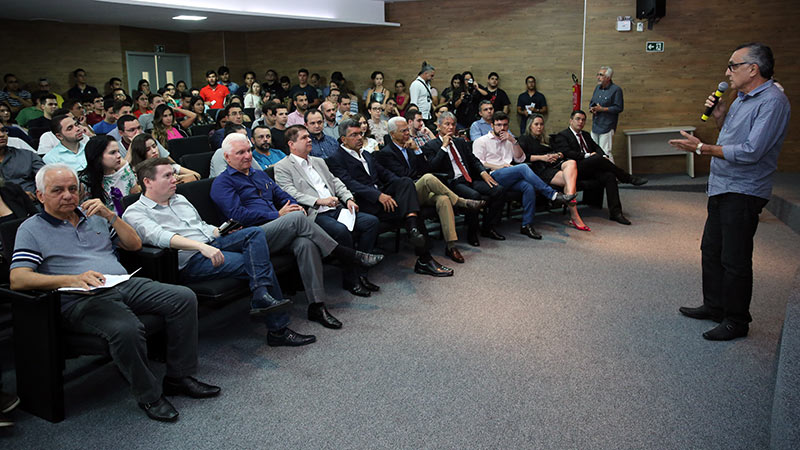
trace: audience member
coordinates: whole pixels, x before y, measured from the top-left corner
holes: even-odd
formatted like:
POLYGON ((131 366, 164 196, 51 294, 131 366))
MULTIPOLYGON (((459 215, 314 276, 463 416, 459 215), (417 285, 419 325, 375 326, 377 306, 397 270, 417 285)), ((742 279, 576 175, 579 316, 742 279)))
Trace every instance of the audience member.
POLYGON ((143 114, 153 113, 153 111, 149 109, 150 100, 148 94, 143 92, 139 92, 135 94, 136 103, 133 112, 134 116, 138 118, 143 114))
POLYGON ((265 126, 271 128, 275 126, 276 118, 272 112, 269 107, 270 102, 264 102, 261 107, 261 116, 257 119, 252 122, 251 128, 254 129, 259 126, 265 126))
MULTIPOLYGON (((152 130, 153 127, 154 113, 146 113, 140 115, 138 119, 143 128, 143 130, 148 132, 152 130)), ((153 111, 159 106, 166 103, 162 95, 156 93, 149 96, 150 103, 148 108, 153 111)))
MULTIPOLYGON (((132 153, 128 151, 133 140, 137 136, 144 132, 138 120, 132 115, 122 115, 117 121, 117 128, 106 135, 113 137, 118 141, 120 154, 128 161, 132 162, 132 153)), ((170 155, 166 148, 156 141, 156 146, 159 153, 155 156, 165 157, 169 157, 170 155)))
POLYGON ((206 111, 205 104, 202 97, 196 96, 191 96, 189 102, 190 110, 196 114, 196 117, 193 125, 198 125, 198 126, 214 124, 214 120, 206 111))
POLYGON ((306 296, 309 301, 308 320, 316 321, 329 328, 337 329, 342 327, 341 322, 331 315, 324 302, 327 296, 324 290, 323 273, 321 259, 330 255, 335 256, 346 264, 357 264, 368 268, 380 262, 383 256, 365 253, 340 245, 317 225, 308 220, 302 207, 273 181, 264 171, 251 169, 252 157, 249 140, 237 134, 230 134, 223 142, 223 151, 229 167, 214 180, 211 191, 211 198, 224 215, 246 226, 260 225, 266 234, 268 246, 274 253, 290 248, 296 257, 306 296))
POLYGON ((440 97, 440 102, 437 106, 437 108, 441 106, 449 103, 454 111, 456 106, 454 104, 455 100, 454 95, 460 91, 463 84, 463 76, 459 73, 455 73, 451 78, 450 85, 444 89, 440 97))
POLYGON ((304 122, 304 117, 305 113, 309 108, 309 100, 307 95, 303 90, 295 91, 292 97, 295 110, 287 116, 287 127, 294 125, 302 125, 304 122))
POLYGON ((228 67, 223 65, 218 68, 217 73, 219 80, 219 84, 226 87, 230 93, 235 93, 239 88, 238 84, 231 80, 230 79, 230 71, 228 67))
POLYGON ((52 93, 56 96, 58 107, 62 107, 64 100, 62 96, 57 93, 51 92, 51 86, 49 80, 46 78, 39 78, 37 85, 38 89, 36 93, 32 94, 32 98, 36 98, 42 94, 47 93, 52 93))
POLYGON ((489 75, 486 89, 487 93, 483 99, 490 101, 495 111, 502 111, 507 114, 509 114, 510 108, 510 101, 506 92, 502 89, 498 87, 499 81, 499 75, 495 72, 491 72, 489 75))
POLYGON ((98 93, 86 97, 83 101, 90 106, 89 111, 86 115, 86 119, 87 125, 91 127, 103 120, 105 112, 104 103, 104 99, 102 95, 98 93))
MULTIPOLYGON (((228 167, 228 165, 225 158, 223 149, 220 147, 213 154, 210 164, 210 177, 215 178, 224 172, 228 167)), ((231 134, 238 133, 247 136, 247 128, 241 125, 230 123, 224 127, 224 138, 231 134)), ((261 170, 265 169, 256 161, 253 161, 251 164, 252 169, 261 170)))
POLYGON ((43 159, 46 164, 63 164, 68 166, 77 172, 86 167, 86 159, 84 153, 84 149, 87 141, 83 140, 84 133, 79 123, 70 114, 62 114, 54 117, 52 121, 52 133, 60 143, 47 152, 43 159))
POLYGON ((148 80, 144 79, 140 79, 137 84, 137 89, 135 89, 139 92, 142 92, 148 95, 152 94, 153 93, 151 90, 150 85, 148 80))
POLYGON ((3 126, 0 129, 0 178, 19 187, 33 199, 35 191, 35 176, 38 171, 44 164, 42 160, 36 153, 26 150, 16 148, 8 145, 9 131, 9 127, 3 126))
MULTIPOLYGON (((280 187, 307 209, 308 218, 318 225, 340 245, 349 248, 355 248, 366 253, 372 253, 376 242, 378 231, 378 219, 373 215, 360 211, 351 194, 340 180, 332 175, 323 159, 311 155, 311 142, 309 134, 303 127, 295 126, 286 131, 291 154, 275 166, 275 179, 280 187), (344 207, 356 216, 352 231, 338 219, 344 207)), ((343 269, 343 288, 356 296, 367 297, 380 287, 369 281, 367 275, 368 269, 357 265, 346 265, 343 269)))
POLYGON ((352 116, 350 103, 351 101, 350 97, 346 95, 341 95, 338 100, 338 104, 336 112, 336 121, 337 125, 343 120, 348 119, 352 116))
POLYGON ((427 122, 432 121, 433 97, 430 84, 435 75, 435 71, 434 67, 423 61, 422 66, 417 78, 409 85, 410 102, 417 106, 423 116, 423 120, 427 122))
POLYGON ((256 111, 260 111, 263 104, 261 86, 257 81, 253 81, 244 96, 244 108, 252 108, 256 110, 256 111))
POLYGON ((367 119, 361 114, 357 114, 350 120, 355 120, 359 125, 361 130, 363 143, 362 144, 362 150, 371 153, 378 151, 380 147, 379 143, 374 139, 367 119))
MULTIPOLYGON (((234 103, 229 105, 219 113, 226 117, 228 123, 239 125, 243 125, 244 121, 244 115, 242 105, 234 103)), ((225 128, 220 128, 213 133, 210 138, 210 142, 211 148, 220 148, 225 135, 225 128)), ((248 138, 251 136, 251 130, 245 127, 248 138)))
POLYGON ((206 72, 206 79, 208 84, 200 90, 199 95, 210 108, 219 109, 224 107, 224 100, 230 92, 226 86, 222 85, 217 82, 217 73, 211 69, 206 72))
POLYGON ((324 132, 324 125, 323 114, 317 109, 306 111, 305 118, 305 126, 310 136, 312 148, 311 155, 319 158, 326 159, 335 153, 339 146, 337 140, 324 132))
POLYGON ((43 94, 39 99, 40 107, 43 115, 28 121, 27 126, 30 132, 37 128, 44 129, 49 131, 52 125, 51 123, 54 113, 58 107, 55 95, 51 94, 43 94))
POLYGON ((392 97, 396 103, 398 110, 399 115, 404 116, 408 106, 410 102, 410 97, 406 91, 406 82, 402 79, 398 79, 395 83, 395 91, 393 97, 392 97))
POLYGON ((90 139, 85 148, 87 164, 85 168, 79 172, 79 179, 82 183, 83 191, 81 200, 98 199, 110 210, 121 216, 124 210, 122 202, 123 197, 132 193, 138 193, 139 189, 134 173, 130 165, 120 154, 119 145, 113 137, 106 135, 99 135, 90 139))
POLYGON ((276 102, 271 102, 268 107, 269 111, 275 118, 275 125, 269 130, 271 131, 273 147, 279 149, 285 153, 288 153, 288 145, 285 136, 285 130, 287 129, 288 113, 288 107, 283 104, 276 102))
POLYGON ((390 138, 382 149, 374 154, 376 160, 387 170, 399 177, 408 177, 414 181, 419 205, 435 206, 442 229, 442 234, 445 241, 444 254, 457 263, 463 263, 464 259, 456 245, 458 238, 455 226, 453 207, 457 206, 478 212, 486 203, 480 200, 467 200, 460 197, 444 185, 437 177, 430 173, 430 168, 422 151, 410 137, 409 125, 404 118, 396 117, 389 120, 387 125, 390 138))
POLYGON ((410 136, 420 150, 425 144, 435 138, 435 136, 431 130, 425 126, 422 118, 422 114, 416 109, 409 109, 405 115, 409 128, 410 136))
POLYGON ((581 109, 571 112, 568 128, 560 132, 555 136, 556 140, 552 142, 554 150, 577 162, 578 180, 596 180, 605 188, 610 219, 625 225, 632 224, 623 214, 618 189, 618 182, 642 185, 648 181, 646 178, 630 175, 605 157, 605 153, 587 132, 583 131, 587 115, 581 109))
MULTIPOLYGON (((545 142, 544 119, 541 114, 535 113, 530 116, 528 127, 524 135, 520 137, 519 144, 525 153, 527 161, 538 177, 552 185, 562 187, 565 194, 573 194, 577 192, 576 184, 578 175, 576 161, 567 158, 561 153, 556 152, 545 142)), ((580 231, 592 231, 585 224, 578 213, 576 200, 572 199, 568 205, 571 218, 569 224, 580 231)))
POLYGON ((256 83, 256 73, 252 71, 246 71, 243 77, 244 83, 238 87, 238 88, 234 93, 239 96, 244 97, 250 90, 250 88, 255 81, 256 83))
POLYGON ((281 86, 277 72, 272 69, 270 69, 265 72, 265 76, 264 81, 262 84, 262 90, 265 92, 270 92, 272 98, 277 100, 277 101, 281 102, 285 95, 281 86))
POLYGON ((484 87, 475 82, 474 78, 471 72, 467 71, 462 74, 464 81, 459 92, 455 94, 453 103, 458 123, 464 128, 469 127, 474 121, 478 119, 478 106, 480 102, 488 93, 484 87))
MULTIPOLYGON (((36 152, 42 157, 55 147, 61 143, 53 132, 52 130, 40 135, 38 145, 36 152)), ((75 120, 83 135, 81 139, 83 145, 85 145, 94 134, 93 130, 89 127, 85 126, 80 120, 67 110, 63 108, 59 108, 54 113, 54 118, 61 115, 65 115, 75 120)), ((66 106, 71 102, 78 102, 74 99, 67 99, 65 102, 66 106)), ((51 119, 51 124, 54 122, 51 119)))
POLYGON ((182 131, 179 127, 175 126, 174 122, 175 116, 172 108, 165 104, 162 104, 157 107, 154 113, 153 131, 152 135, 162 146, 167 147, 168 140, 178 139, 187 137, 186 133, 182 131))
POLYGON ((384 105, 390 96, 390 91, 383 86, 384 74, 379 71, 375 71, 371 74, 372 86, 367 90, 365 102, 370 105, 373 102, 377 102, 384 105))
MULTIPOLYGON (((311 108, 315 108, 319 106, 321 102, 320 98, 318 98, 316 88, 308 84, 308 79, 309 73, 307 69, 301 68, 298 72, 298 84, 291 87, 291 88, 288 92, 289 96, 296 102, 296 94, 303 91, 306 95, 307 103, 307 107, 311 108)), ((304 122, 301 121, 296 124, 301 124, 304 122)), ((291 122, 289 126, 294 125, 291 122)), ((301 118, 302 120, 302 113, 301 118)))
POLYGON ((271 148, 271 130, 265 125, 260 125, 253 128, 251 140, 253 152, 253 158, 261 168, 266 168, 274 165, 287 156, 280 149, 271 148))
POLYGON ((542 237, 535 229, 533 225, 535 212, 536 193, 540 192, 545 198, 557 203, 568 203, 577 196, 573 193, 568 195, 557 192, 539 178, 527 164, 513 165, 511 163, 521 163, 525 161, 525 154, 512 134, 508 132, 509 118, 504 112, 495 112, 492 117, 493 131, 473 142, 473 152, 485 167, 489 169, 492 176, 496 181, 510 190, 522 193, 524 210, 520 232, 532 239, 541 239, 542 237))
POLYGON ((326 100, 320 105, 319 109, 322 113, 324 121, 323 128, 323 132, 335 140, 338 139, 339 135, 336 117, 336 107, 334 103, 326 100))
POLYGON ((385 141, 385 137, 388 133, 386 120, 381 117, 383 108, 379 102, 370 102, 368 109, 370 115, 369 126, 373 136, 380 146, 383 146, 385 141))
POLYGON ((96 124, 92 127, 94 132, 98 134, 105 134, 116 128, 116 122, 119 117, 123 115, 131 115, 131 104, 126 101, 104 100, 105 115, 104 120, 96 124))
POLYGON ((48 95, 46 92, 45 94, 41 94, 32 97, 33 105, 22 109, 15 115, 15 122, 22 127, 29 128, 28 122, 36 118, 42 117, 43 113, 43 106, 42 101, 44 96, 48 95))
POLYGON ((613 137, 617 126, 619 115, 624 110, 624 102, 622 89, 612 81, 613 68, 603 65, 597 73, 597 84, 590 100, 590 107, 589 112, 593 114, 593 121, 591 133, 591 137, 605 153, 607 157, 613 164, 614 160, 612 151, 613 145, 613 137))
POLYGON ((321 87, 320 88, 321 79, 320 75, 317 73, 312 73, 309 78, 309 83, 312 87, 316 89, 317 93, 317 98, 320 99, 324 99, 323 93, 321 87))
POLYGON ((33 105, 30 92, 27 91, 20 88, 20 84, 17 77, 14 75, 9 73, 4 75, 4 80, 5 86, 0 92, 0 102, 5 102, 9 104, 13 113, 17 113, 22 109, 33 105))
POLYGON ((141 133, 134 137, 130 145, 129 152, 131 162, 130 164, 134 171, 138 173, 138 168, 139 164, 148 159, 163 158, 170 162, 178 184, 200 180, 201 176, 197 173, 176 163, 170 158, 166 158, 160 153, 161 147, 159 147, 156 140, 150 135, 145 133, 141 133))
POLYGON ((482 100, 479 104, 479 112, 480 118, 471 124, 469 134, 470 132, 470 139, 474 141, 484 135, 489 134, 492 130, 492 117, 495 111, 493 104, 488 100, 482 100))
POLYGON ((414 269, 416 273, 431 275, 436 277, 453 276, 453 270, 438 263, 431 255, 428 248, 427 230, 423 219, 419 215, 420 208, 414 183, 409 177, 399 177, 383 167, 369 152, 364 152, 362 148, 363 141, 361 127, 357 121, 350 119, 340 123, 341 147, 326 161, 333 174, 340 179, 354 196, 360 210, 373 215, 384 221, 402 221, 407 231, 417 257, 414 269))
POLYGON ((67 93, 68 98, 73 98, 82 101, 89 98, 93 99, 95 95, 99 94, 98 90, 94 87, 87 84, 87 75, 85 70, 78 68, 71 73, 75 81, 75 84, 67 93))
MULTIPOLYGON (((176 421, 179 414, 164 396, 183 395, 195 398, 218 396, 221 388, 200 382, 191 376, 197 368, 197 307, 195 294, 186 287, 163 284, 140 277, 134 277, 111 288, 91 295, 61 293, 61 324, 67 330, 99 336, 107 341, 113 360, 131 386, 134 398, 151 419, 162 421, 176 421), (166 374, 162 385, 148 366, 147 348, 142 324, 136 316, 136 312, 163 316, 167 335, 166 374)), ((115 247, 133 251, 141 249, 141 240, 133 228, 104 206, 98 198, 78 204, 78 179, 73 169, 67 166, 56 164, 43 167, 37 175, 37 196, 44 206, 44 212, 25 220, 17 232, 10 277, 12 289, 21 290, 72 287, 87 289, 104 285, 106 275, 123 275, 128 272, 117 260, 114 251, 115 247)))

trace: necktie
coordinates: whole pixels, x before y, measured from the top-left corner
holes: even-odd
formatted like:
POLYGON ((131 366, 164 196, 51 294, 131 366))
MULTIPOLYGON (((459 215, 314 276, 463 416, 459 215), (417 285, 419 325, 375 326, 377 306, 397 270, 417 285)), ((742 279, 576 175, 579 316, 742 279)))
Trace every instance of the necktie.
POLYGON ((585 142, 580 132, 576 133, 576 134, 579 140, 581 147, 584 152, 585 153, 589 153, 585 142))
POLYGON ((472 179, 468 172, 462 164, 457 151, 455 147, 451 141, 449 146, 451 154, 457 166, 462 173, 463 176, 468 183, 472 183, 472 179))

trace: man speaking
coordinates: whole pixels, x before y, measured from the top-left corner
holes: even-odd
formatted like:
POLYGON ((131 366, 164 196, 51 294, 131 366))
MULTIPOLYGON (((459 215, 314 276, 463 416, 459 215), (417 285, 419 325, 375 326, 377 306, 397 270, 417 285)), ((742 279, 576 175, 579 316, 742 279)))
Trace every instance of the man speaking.
MULTIPOLYGON (((731 56, 725 74, 730 82, 730 87, 739 92, 729 109, 721 102, 714 108, 712 115, 721 131, 715 145, 702 143, 697 137, 681 132, 686 139, 670 140, 670 144, 680 150, 712 156, 708 186, 708 213, 701 244, 703 280, 703 305, 695 308, 682 307, 678 310, 686 316, 698 319, 709 319, 721 324, 702 335, 709 340, 728 340, 746 336, 752 319, 749 310, 753 282, 752 265, 753 239, 758 223, 758 216, 771 196, 772 176, 777 167, 778 156, 788 128, 790 105, 788 99, 772 80, 774 59, 771 48, 759 43, 748 43, 738 47, 731 56)), ((705 107, 713 107, 713 96, 709 96, 705 107)))

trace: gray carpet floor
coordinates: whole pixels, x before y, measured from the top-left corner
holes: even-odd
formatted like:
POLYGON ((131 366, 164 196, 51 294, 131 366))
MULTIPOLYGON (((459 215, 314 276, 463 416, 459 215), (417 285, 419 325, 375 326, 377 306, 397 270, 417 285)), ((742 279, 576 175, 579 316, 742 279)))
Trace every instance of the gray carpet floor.
MULTIPOLYGON (((223 395, 211 400, 174 399, 182 417, 176 425, 150 422, 137 407, 119 373, 109 364, 67 384, 67 420, 54 425, 17 410, 15 431, 0 439, 2 448, 275 448, 279 449, 360 448, 687 449, 764 449, 768 444, 777 343, 800 251, 800 237, 768 212, 762 213, 754 253, 755 276, 750 334, 746 339, 722 343, 706 342, 700 335, 715 324, 681 317, 676 308, 701 303, 700 239, 705 216, 705 196, 702 192, 652 189, 622 189, 624 210, 634 225, 626 227, 607 220, 605 210, 580 209, 592 233, 568 229, 560 213, 537 215, 536 228, 546 237, 536 242, 518 234, 519 221, 506 221, 500 229, 509 239, 503 243, 483 239, 479 248, 460 245, 468 263, 455 266, 456 276, 440 280, 414 274, 410 249, 389 256, 370 276, 383 290, 365 300, 340 290, 338 269, 326 268, 331 311, 345 323, 343 330, 329 330, 305 320, 302 295, 297 300, 291 327, 299 332, 316 334, 319 342, 302 348, 273 348, 266 346, 264 326, 248 321, 245 303, 231 305, 202 320, 199 378, 223 386, 223 395)), ((445 264, 440 241, 435 242, 434 255, 445 264)))

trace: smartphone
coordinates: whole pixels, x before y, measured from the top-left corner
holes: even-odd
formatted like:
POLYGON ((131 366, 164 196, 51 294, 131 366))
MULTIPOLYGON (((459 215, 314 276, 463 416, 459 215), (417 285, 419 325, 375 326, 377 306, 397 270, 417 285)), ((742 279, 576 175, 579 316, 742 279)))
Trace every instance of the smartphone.
POLYGON ((242 225, 236 221, 232 219, 230 219, 224 223, 218 228, 220 236, 225 236, 242 225))

